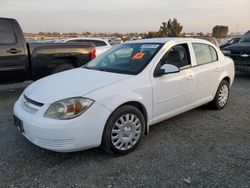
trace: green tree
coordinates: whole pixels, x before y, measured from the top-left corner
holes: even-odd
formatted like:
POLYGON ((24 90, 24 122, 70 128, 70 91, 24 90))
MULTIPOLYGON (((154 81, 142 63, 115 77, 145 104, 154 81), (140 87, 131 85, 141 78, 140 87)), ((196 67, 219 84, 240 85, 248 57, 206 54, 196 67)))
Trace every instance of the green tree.
POLYGON ((158 32, 148 32, 148 34, 146 34, 146 38, 150 38, 163 37, 178 37, 182 36, 181 33, 183 26, 178 22, 176 18, 172 19, 174 20, 169 19, 168 22, 162 22, 162 24, 158 32))
POLYGON ((161 25, 160 28, 159 32, 162 37, 179 37, 181 34, 181 30, 182 32, 183 27, 177 20, 175 17, 173 20, 169 19, 167 23, 165 22, 162 23, 162 27, 161 25))
POLYGON ((145 38, 155 38, 162 37, 162 35, 161 37, 159 32, 149 31, 151 32, 148 32, 145 36, 145 38))
POLYGON ((159 34, 161 37, 165 37, 168 36, 169 28, 168 30, 169 26, 169 22, 168 21, 168 26, 166 22, 162 22, 162 25, 160 27, 159 34))
POLYGON ((213 28, 212 33, 212 35, 216 38, 223 38, 227 36, 229 30, 228 27, 229 26, 217 25, 213 28))
POLYGON ((204 33, 202 32, 198 32, 197 35, 200 36, 204 36, 204 33))

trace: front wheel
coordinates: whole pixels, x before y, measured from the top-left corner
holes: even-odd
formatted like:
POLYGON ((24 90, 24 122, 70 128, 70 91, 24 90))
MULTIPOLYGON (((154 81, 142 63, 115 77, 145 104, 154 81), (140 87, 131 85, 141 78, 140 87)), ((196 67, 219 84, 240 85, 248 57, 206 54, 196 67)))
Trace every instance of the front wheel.
POLYGON ((212 107, 219 110, 224 108, 226 105, 228 101, 229 95, 229 83, 227 81, 223 80, 220 84, 217 90, 217 92, 214 99, 210 104, 212 105, 212 107))
POLYGON ((112 114, 108 120, 105 127, 102 140, 102 145, 104 150, 109 153, 124 154, 126 154, 134 150, 141 140, 142 137, 144 133, 145 127, 145 119, 142 113, 136 108, 132 106, 126 105, 119 108, 115 111, 112 114))

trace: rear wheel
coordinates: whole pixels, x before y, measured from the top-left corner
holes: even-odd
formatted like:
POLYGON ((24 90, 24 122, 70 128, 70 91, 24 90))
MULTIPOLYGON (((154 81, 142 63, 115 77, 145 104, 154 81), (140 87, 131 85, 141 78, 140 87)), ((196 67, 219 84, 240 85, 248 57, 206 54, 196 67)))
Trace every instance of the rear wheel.
POLYGON ((104 150, 109 153, 124 154, 126 154, 134 150, 141 140, 142 137, 144 133, 145 127, 145 121, 144 117, 140 111, 136 108, 132 106, 126 105, 119 108, 114 112, 112 114, 108 120, 105 127, 103 135, 102 144, 104 150))
POLYGON ((229 83, 225 80, 223 80, 220 84, 217 90, 217 92, 214 99, 210 104, 211 104, 213 108, 218 109, 223 109, 226 105, 228 101, 229 95, 229 83))

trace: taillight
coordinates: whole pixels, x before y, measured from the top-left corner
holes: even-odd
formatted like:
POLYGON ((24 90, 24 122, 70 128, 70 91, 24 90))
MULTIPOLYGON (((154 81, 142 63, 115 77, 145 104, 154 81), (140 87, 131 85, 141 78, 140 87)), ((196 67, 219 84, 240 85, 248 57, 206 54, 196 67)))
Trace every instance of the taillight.
POLYGON ((91 50, 91 60, 95 58, 96 58, 96 50, 97 49, 93 48, 91 50))

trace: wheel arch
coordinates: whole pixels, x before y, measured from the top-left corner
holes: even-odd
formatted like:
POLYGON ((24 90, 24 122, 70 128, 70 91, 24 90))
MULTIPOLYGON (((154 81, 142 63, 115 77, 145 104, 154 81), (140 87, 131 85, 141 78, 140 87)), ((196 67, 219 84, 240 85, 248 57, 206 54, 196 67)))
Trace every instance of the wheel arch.
POLYGON ((118 105, 115 107, 113 109, 109 117, 119 108, 125 105, 129 105, 134 107, 138 109, 143 115, 145 119, 145 134, 146 136, 149 132, 149 123, 148 125, 149 118, 148 111, 144 104, 141 103, 141 102, 134 100, 128 100, 130 101, 123 102, 118 105))
POLYGON ((227 81, 230 86, 231 84, 231 80, 229 76, 225 76, 221 81, 225 80, 226 81, 227 81))
POLYGON ((226 80, 229 84, 231 87, 233 80, 233 79, 230 74, 226 71, 223 71, 221 75, 221 77, 220 75, 218 82, 219 80, 218 87, 219 85, 221 82, 221 81, 226 80))
POLYGON ((145 127, 146 125, 145 130, 145 131, 146 136, 149 132, 148 119, 148 113, 146 107, 141 103, 137 101, 131 101, 124 103, 119 106, 118 107, 118 108, 125 105, 129 105, 134 107, 138 109, 143 115, 145 119, 145 127))

